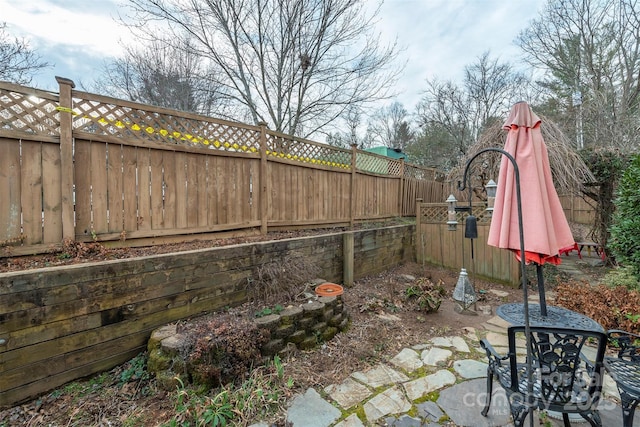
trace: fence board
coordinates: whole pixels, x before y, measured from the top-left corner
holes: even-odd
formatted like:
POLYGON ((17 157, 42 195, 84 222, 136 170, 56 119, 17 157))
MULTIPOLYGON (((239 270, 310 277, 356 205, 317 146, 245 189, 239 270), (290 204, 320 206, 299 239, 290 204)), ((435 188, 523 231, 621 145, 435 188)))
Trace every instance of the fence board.
POLYGON ((0 198, 2 209, 0 209, 0 241, 15 239, 20 237, 21 230, 20 223, 20 192, 21 188, 20 181, 20 146, 19 141, 1 138, 0 141, 0 174, 0 198))
POLYGON ((42 176, 47 178, 43 180, 43 227, 44 244, 59 244, 62 239, 62 219, 61 182, 60 159, 60 149, 59 144, 43 144, 42 149, 42 176))
POLYGON ((231 170, 233 186, 234 191, 229 194, 230 197, 229 202, 231 223, 235 223, 238 224, 243 222, 242 214, 245 204, 248 203, 248 187, 245 188, 244 183, 244 178, 242 175, 242 169, 241 164, 245 161, 234 158, 232 160, 231 170))
POLYGON ((209 156, 200 155, 195 158, 195 166, 197 171, 195 184, 197 192, 197 201, 196 205, 197 225, 199 227, 204 227, 208 225, 209 210, 208 195, 208 188, 210 184, 208 180, 207 160, 209 156))
POLYGON ((156 230, 164 228, 165 224, 164 199, 165 195, 164 188, 163 159, 163 151, 150 149, 150 195, 151 199, 150 201, 151 217, 150 219, 151 229, 156 230))
POLYGON ((218 187, 219 183, 217 175, 218 171, 218 162, 222 161, 222 158, 217 156, 208 156, 207 161, 207 177, 208 181, 207 192, 208 216, 207 217, 208 224, 213 226, 220 223, 218 216, 218 187))
POLYGON ((216 169, 216 180, 218 184, 217 204, 218 214, 218 223, 225 224, 230 222, 228 201, 229 197, 229 182, 226 162, 218 161, 216 169))
POLYGON ((198 203, 198 176, 200 172, 197 167, 197 158, 195 154, 191 153, 185 154, 186 170, 186 211, 187 227, 189 228, 198 226, 198 212, 199 208, 198 203))
POLYGON ((136 147, 136 152, 138 188, 138 197, 137 230, 151 230, 151 195, 150 162, 150 150, 147 148, 136 147))
POLYGON ((188 226, 187 214, 188 206, 188 201, 187 199, 188 195, 186 186, 187 182, 187 174, 186 153, 182 152, 175 152, 175 185, 176 189, 175 196, 176 218, 176 228, 187 228, 188 226))
POLYGON ((109 232, 108 213, 109 204, 108 203, 108 181, 107 158, 107 144, 99 142, 90 141, 90 150, 91 162, 90 166, 91 174, 91 194, 92 216, 92 224, 96 235, 109 232))
POLYGON ((75 187, 76 235, 90 236, 92 231, 91 220, 91 169, 90 165, 91 159, 90 155, 91 143, 87 141, 76 140, 74 150, 74 165, 75 187))
POLYGON ((162 229, 171 229, 176 228, 177 209, 176 204, 178 188, 177 190, 178 183, 176 175, 176 158, 173 152, 163 152, 162 156, 163 170, 163 208, 164 212, 163 219, 164 219, 162 229))
POLYGON ((122 145, 118 144, 109 144, 107 148, 108 153, 107 162, 107 190, 108 222, 108 230, 112 233, 119 233, 124 230, 123 217, 123 193, 122 150, 122 145))
POLYGON ((42 147, 43 143, 23 140, 21 144, 22 148, 21 182, 22 184, 21 199, 23 223, 24 243, 29 244, 39 244, 43 242, 42 216, 42 147))
POLYGON ((125 233, 137 230, 138 220, 138 197, 139 193, 137 173, 137 160, 136 147, 128 146, 122 146, 123 178, 123 230, 125 233))

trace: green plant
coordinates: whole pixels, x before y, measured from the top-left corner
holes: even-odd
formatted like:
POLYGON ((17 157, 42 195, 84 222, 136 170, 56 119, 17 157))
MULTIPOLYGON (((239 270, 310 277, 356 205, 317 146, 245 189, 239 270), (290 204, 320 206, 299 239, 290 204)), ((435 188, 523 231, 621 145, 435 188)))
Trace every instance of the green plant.
POLYGON ((278 355, 275 355, 273 361, 274 367, 275 367, 278 379, 282 380, 282 379, 284 375, 284 367, 280 358, 278 355))
POLYGON ((175 378, 179 384, 177 388, 175 405, 174 406, 176 414, 165 426, 175 427, 180 426, 226 426, 234 417, 233 407, 230 401, 229 395, 227 390, 223 390, 211 397, 199 394, 197 390, 186 388, 180 378, 175 378))
POLYGON ((635 314, 625 313, 624 316, 629 320, 634 323, 638 323, 640 319, 640 314, 635 314))
POLYGON ((420 295, 420 290, 415 287, 411 286, 405 290, 405 295, 408 299, 409 298, 420 295))
POLYGON ((149 374, 146 368, 147 356, 143 353, 141 353, 135 357, 125 364, 123 371, 119 374, 119 380, 120 384, 124 384, 133 380, 145 380, 149 378, 149 374))
POLYGON ((266 307, 259 311, 255 313, 255 317, 259 318, 262 317, 273 314, 278 314, 284 310, 284 308, 281 304, 276 304, 273 308, 267 307, 266 307))
POLYGON ((607 272, 604 278, 604 283, 611 287, 623 286, 630 290, 640 290, 640 285, 638 281, 638 278, 634 275, 633 270, 629 265, 625 267, 618 267, 614 268, 607 272))
POLYGON ((284 382, 285 370, 282 360, 276 355, 273 360, 265 365, 253 369, 249 377, 242 382, 230 383, 218 388, 212 389, 207 392, 202 388, 194 388, 187 385, 180 379, 176 378, 178 385, 174 397, 175 401, 174 406, 175 414, 171 420, 164 424, 165 427, 208 426, 247 425, 259 418, 281 412, 290 396, 293 383, 291 378, 284 382))
POLYGON ((200 420, 198 420, 197 425, 210 425, 214 427, 221 426, 226 426, 228 421, 232 420, 234 416, 233 409, 230 403, 228 392, 224 390, 212 398, 208 399, 205 405, 205 408, 200 417, 200 420))
POLYGON ((439 309, 445 292, 443 285, 441 282, 435 284, 427 278, 420 278, 411 286, 406 289, 404 293, 408 300, 415 300, 419 310, 424 311, 428 313, 435 312, 439 309))
POLYGON ((614 201, 615 208, 610 229, 611 237, 609 244, 611 250, 617 261, 621 264, 629 267, 636 279, 640 281, 640 193, 638 189, 640 185, 640 155, 636 155, 630 164, 624 171, 619 183, 614 201))
POLYGON ((545 427, 552 427, 551 420, 550 422, 549 417, 547 413, 543 411, 542 410, 539 414, 539 418, 540 424, 541 425, 545 427))

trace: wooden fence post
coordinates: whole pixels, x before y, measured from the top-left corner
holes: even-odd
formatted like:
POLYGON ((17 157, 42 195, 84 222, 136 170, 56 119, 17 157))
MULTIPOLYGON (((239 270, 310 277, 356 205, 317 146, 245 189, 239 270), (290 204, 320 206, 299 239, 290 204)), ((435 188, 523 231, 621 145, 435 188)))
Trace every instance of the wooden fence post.
POLYGON ((404 190, 405 180, 404 176, 405 164, 405 159, 401 157, 400 162, 400 171, 399 169, 400 183, 399 190, 400 192, 399 197, 399 201, 398 206, 399 212, 398 216, 404 216, 404 207, 405 209, 404 202, 405 204, 404 195, 404 190))
POLYGON ((62 236, 63 240, 68 239, 75 240, 74 213, 74 188, 73 141, 73 118, 72 120, 73 107, 72 90, 75 86, 74 82, 69 79, 56 76, 55 78, 59 85, 59 108, 60 138, 60 159, 61 181, 61 206, 62 236))
POLYGON ((357 148, 357 144, 352 144, 351 147, 352 150, 351 155, 351 171, 350 194, 350 210, 349 217, 350 227, 353 228, 355 224, 356 201, 355 192, 356 170, 357 148))
POLYGON ((416 235, 415 243, 418 248, 416 252, 417 254, 417 262, 424 264, 424 244, 423 240, 424 238, 422 229, 421 224, 422 217, 421 212, 421 204, 423 200, 422 198, 416 198, 416 235))
POLYGON ((354 278, 354 232, 345 232, 343 235, 343 285, 348 286, 352 286, 354 278))
POLYGON ((260 205, 259 209, 261 225, 260 230, 261 234, 267 234, 268 228, 268 206, 269 184, 268 173, 267 150, 267 142, 266 138, 267 122, 259 122, 260 130, 260 173, 259 171, 260 205))

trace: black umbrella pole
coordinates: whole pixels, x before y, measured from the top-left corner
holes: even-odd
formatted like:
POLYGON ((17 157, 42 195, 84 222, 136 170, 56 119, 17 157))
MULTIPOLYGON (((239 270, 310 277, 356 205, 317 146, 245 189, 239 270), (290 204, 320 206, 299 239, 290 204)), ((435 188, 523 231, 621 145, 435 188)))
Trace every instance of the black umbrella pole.
POLYGON ((536 264, 537 283, 540 300, 540 305, 541 315, 547 317, 547 309, 545 293, 545 289, 543 273, 543 268, 541 264, 536 264))

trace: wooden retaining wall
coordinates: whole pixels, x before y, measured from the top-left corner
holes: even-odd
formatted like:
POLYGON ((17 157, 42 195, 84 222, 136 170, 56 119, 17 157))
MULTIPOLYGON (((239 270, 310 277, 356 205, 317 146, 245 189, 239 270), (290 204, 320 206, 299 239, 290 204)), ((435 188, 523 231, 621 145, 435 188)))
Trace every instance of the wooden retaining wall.
POLYGON ((151 332, 156 328, 167 323, 224 307, 242 304, 246 299, 245 287, 247 280, 259 266, 285 257, 291 253, 300 254, 319 267, 325 280, 346 284, 353 279, 380 272, 400 263, 415 260, 414 243, 415 226, 408 225, 215 248, 129 259, 0 274, 0 407, 5 407, 35 396, 78 378, 109 369, 131 358, 144 349, 151 332))

